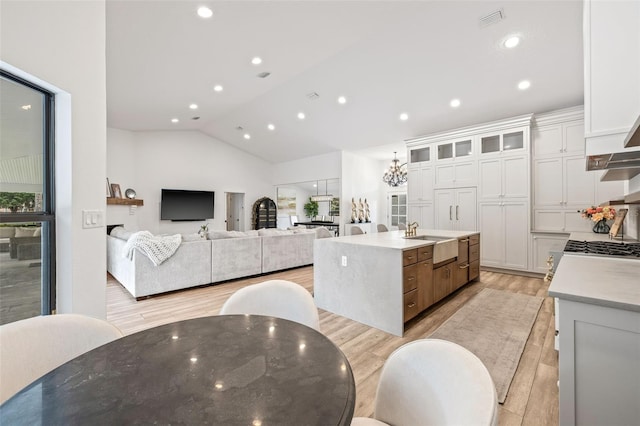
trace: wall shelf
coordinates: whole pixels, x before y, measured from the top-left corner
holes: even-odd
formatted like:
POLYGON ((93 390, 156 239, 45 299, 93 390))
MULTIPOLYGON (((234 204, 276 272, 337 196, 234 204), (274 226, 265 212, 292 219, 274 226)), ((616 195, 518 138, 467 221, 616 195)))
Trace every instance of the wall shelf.
POLYGON ((120 198, 108 197, 106 198, 107 202, 107 205, 130 205, 143 206, 143 200, 141 199, 134 199, 120 198))

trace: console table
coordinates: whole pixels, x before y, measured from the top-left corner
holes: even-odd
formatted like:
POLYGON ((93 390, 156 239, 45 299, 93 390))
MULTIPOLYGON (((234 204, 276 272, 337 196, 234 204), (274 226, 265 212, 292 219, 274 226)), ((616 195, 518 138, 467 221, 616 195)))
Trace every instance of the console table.
POLYGON ((326 336, 311 328, 288 320, 256 315, 221 315, 176 322, 139 332, 119 339, 88 352, 62 365, 34 382, 0 406, 0 418, 3 424, 122 424, 150 424, 299 425, 308 424, 349 425, 353 416, 355 401, 355 382, 347 358, 326 336))

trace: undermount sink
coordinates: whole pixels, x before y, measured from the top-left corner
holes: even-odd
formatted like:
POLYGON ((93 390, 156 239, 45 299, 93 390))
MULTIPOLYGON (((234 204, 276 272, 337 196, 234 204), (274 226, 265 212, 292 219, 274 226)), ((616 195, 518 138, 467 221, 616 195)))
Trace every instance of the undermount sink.
POLYGON ((417 239, 422 240, 435 241, 433 257, 433 263, 435 264, 454 258, 458 256, 458 240, 454 238, 439 237, 426 235, 416 235, 414 236, 405 236, 406 239, 417 239))

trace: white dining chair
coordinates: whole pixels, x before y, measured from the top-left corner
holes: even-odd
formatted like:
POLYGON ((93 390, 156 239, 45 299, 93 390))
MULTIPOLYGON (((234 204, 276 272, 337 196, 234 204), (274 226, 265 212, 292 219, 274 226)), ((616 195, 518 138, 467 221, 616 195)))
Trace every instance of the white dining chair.
POLYGON ((300 323, 319 331, 319 318, 318 311, 312 296, 305 288, 294 282, 283 280, 271 280, 245 287, 237 291, 229 297, 220 310, 220 315, 241 314, 252 314, 277 317, 300 323))
POLYGON ((383 366, 376 394, 373 419, 357 417, 352 420, 351 426, 374 426, 385 425, 404 426, 427 425, 490 425, 494 426, 498 424, 498 404, 495 386, 487 369, 478 357, 465 348, 455 343, 437 339, 422 339, 405 344, 392 353, 383 366))
POLYGON ((352 226, 351 229, 351 235, 360 235, 365 234, 359 226, 352 226))
POLYGON ((34 317, 6 324, 0 326, 0 403, 2 403, 35 380, 68 361, 80 355, 123 336, 119 329, 106 321, 78 314, 60 314, 34 317))
POLYGON ((406 224, 404 223, 398 223, 398 230, 407 230, 406 224))
POLYGON ((329 238, 334 236, 333 232, 329 231, 326 227, 320 227, 316 228, 316 237, 317 239, 324 238, 329 238))
POLYGON ((388 232, 388 229, 386 225, 382 224, 377 224, 377 232, 388 232))

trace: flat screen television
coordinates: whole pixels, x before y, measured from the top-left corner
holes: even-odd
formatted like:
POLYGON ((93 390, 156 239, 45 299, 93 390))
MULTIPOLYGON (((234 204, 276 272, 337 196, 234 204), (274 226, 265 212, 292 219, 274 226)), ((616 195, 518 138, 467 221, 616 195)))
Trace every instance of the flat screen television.
POLYGON ((214 191, 208 191, 179 190, 169 189, 162 189, 161 202, 161 220, 184 221, 197 221, 214 218, 214 191))

